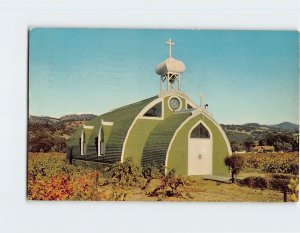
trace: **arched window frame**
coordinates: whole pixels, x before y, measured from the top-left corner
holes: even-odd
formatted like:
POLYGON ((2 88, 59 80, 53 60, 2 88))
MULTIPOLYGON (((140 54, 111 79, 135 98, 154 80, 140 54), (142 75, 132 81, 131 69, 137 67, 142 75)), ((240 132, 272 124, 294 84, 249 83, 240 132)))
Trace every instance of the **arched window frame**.
POLYGON ((141 111, 137 117, 137 119, 141 119, 158 120, 163 120, 164 118, 164 99, 165 98, 161 97, 152 102, 148 105, 141 111), (161 113, 161 117, 153 117, 145 116, 143 115, 157 104, 160 103, 161 101, 162 106, 161 113))
POLYGON ((212 140, 212 138, 213 136, 211 131, 209 127, 201 120, 202 121, 199 121, 194 125, 193 126, 190 130, 189 133, 189 139, 197 139, 208 140, 212 140), (203 124, 201 125, 207 130, 209 134, 209 138, 195 138, 191 137, 192 132, 199 124, 203 124))
POLYGON ((163 113, 162 110, 163 109, 162 105, 163 103, 161 102, 163 101, 159 102, 150 108, 144 113, 143 117, 156 118, 161 118, 163 113), (151 115, 153 116, 149 115, 147 116, 146 114, 150 111, 152 111, 150 110, 154 111, 154 114, 155 114, 155 109, 158 113, 160 110, 160 116, 158 115, 155 116, 155 115, 151 115), (156 107, 158 104, 159 108, 156 107))

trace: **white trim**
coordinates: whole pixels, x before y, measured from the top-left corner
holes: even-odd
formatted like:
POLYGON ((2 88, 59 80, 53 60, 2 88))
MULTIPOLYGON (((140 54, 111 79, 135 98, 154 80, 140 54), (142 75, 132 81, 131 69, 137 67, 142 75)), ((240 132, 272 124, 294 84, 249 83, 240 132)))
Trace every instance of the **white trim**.
POLYGON ((211 138, 200 138, 203 139, 212 139, 212 133, 210 129, 201 118, 197 123, 193 125, 193 126, 190 130, 188 136, 188 140, 190 137, 190 135, 193 129, 200 123, 202 123, 203 126, 209 131, 210 137, 211 138))
POLYGON ((224 139, 227 146, 228 152, 229 152, 229 156, 233 155, 232 154, 231 147, 228 139, 225 133, 222 128, 217 121, 213 119, 211 115, 212 115, 211 113, 205 110, 201 112, 212 121, 219 130, 221 133, 224 139))
POLYGON ((114 122, 112 122, 104 121, 102 118, 101 120, 101 124, 105 126, 113 126, 114 124, 114 122))
POLYGON ((125 146, 127 142, 129 136, 131 132, 131 131, 138 119, 149 119, 142 116, 149 110, 150 106, 152 107, 156 104, 162 101, 162 116, 161 118, 155 117, 151 117, 151 120, 163 120, 164 118, 164 98, 162 97, 157 97, 159 98, 155 99, 145 106, 141 111, 135 118, 127 132, 125 139, 123 143, 121 158, 121 162, 123 163, 124 162, 124 158, 125 146))
POLYGON ((168 164, 167 164, 169 156, 169 151, 170 153, 171 145, 173 144, 173 140, 174 141, 177 134, 181 129, 188 121, 192 119, 190 115, 186 120, 182 122, 182 124, 178 127, 173 136, 169 144, 166 156, 165 165, 166 169, 165 167, 165 173, 167 172, 168 164))
POLYGON ((186 104, 185 108, 188 109, 188 106, 186 105, 189 105, 193 107, 191 108, 195 108, 195 109, 199 107, 194 103, 187 99, 186 98, 186 102, 185 100, 186 104))
POLYGON ((86 129, 94 129, 94 126, 90 126, 83 124, 83 128, 86 129))
POLYGON ((186 101, 185 108, 187 108, 187 103, 191 105, 194 109, 200 108, 189 96, 182 92, 178 90, 174 89, 171 90, 166 91, 162 91, 159 96, 160 97, 174 96, 178 97, 182 97, 186 101))
POLYGON ((97 154, 99 158, 100 154, 100 144, 101 130, 103 126, 102 125, 99 129, 98 134, 98 143, 97 141, 98 145, 98 149, 97 154))
POLYGON ((136 116, 141 119, 158 120, 163 120, 164 118, 164 98, 160 97, 156 99, 151 102, 144 108, 143 107, 142 111, 136 116), (152 117, 144 116, 145 113, 157 104, 159 103, 162 102, 162 116, 160 117, 152 117))
POLYGON ((165 164, 166 167, 165 172, 167 172, 168 163, 169 155, 170 150, 173 143, 178 133, 185 124, 190 120, 202 113, 204 115, 214 123, 217 127, 221 133, 224 139, 227 146, 227 149, 230 157, 232 154, 232 153, 231 149, 230 144, 227 137, 225 133, 219 124, 211 117, 205 112, 197 109, 192 112, 193 113, 192 116, 188 117, 177 129, 174 134, 171 140, 168 148, 166 157, 165 164))
POLYGON ((98 134, 98 152, 97 150, 98 157, 102 156, 101 153, 101 138, 102 140, 101 133, 102 128, 104 130, 102 125, 99 129, 98 134))
POLYGON ((174 95, 170 95, 172 96, 169 96, 168 100, 167 103, 168 101, 168 106, 171 111, 173 112, 178 111, 182 109, 182 101, 180 97, 174 95), (180 104, 179 108, 175 110, 171 108, 170 104, 170 100, 173 98, 175 98, 179 100, 180 104))
MULTIPOLYGON (((211 140, 211 154, 212 152, 211 157, 211 161, 212 159, 211 163, 212 167, 211 168, 211 173, 210 175, 214 174, 213 173, 213 151, 214 153, 213 148, 214 148, 213 137, 212 131, 210 129, 205 123, 201 118, 197 123, 192 126, 188 134, 188 163, 189 165, 189 141, 191 138, 190 136, 192 131, 195 127, 197 127, 198 124, 202 124, 206 129, 207 130, 209 131, 210 137, 211 138, 198 138, 204 140, 206 139, 211 140)), ((187 170, 187 174, 189 177, 189 166, 187 170)), ((197 138, 192 138, 194 139, 199 139, 197 138)))
POLYGON ((212 119, 212 113, 208 111, 208 110, 201 106, 197 108, 192 112, 192 115, 198 115, 199 113, 203 113, 207 116, 212 119))
POLYGON ((211 119, 213 122, 217 127, 221 133, 224 139, 227 146, 227 147, 229 154, 227 155, 231 156, 232 154, 232 152, 229 140, 228 140, 227 136, 222 128, 219 123, 212 118, 211 119))
MULTIPOLYGON (((212 119, 212 114, 205 109, 201 112, 210 119, 215 125, 219 130, 221 133, 224 139, 227 146, 228 152, 229 152, 229 156, 233 155, 232 154, 230 143, 227 137, 227 136, 222 128, 218 122, 213 118, 212 119)), ((197 110, 194 111, 197 112, 197 110)), ((193 111, 192 115, 194 113, 193 111)))
POLYGON ((80 141, 80 154, 83 155, 84 155, 84 139, 83 141, 84 137, 84 129, 83 129, 81 134, 80 141))

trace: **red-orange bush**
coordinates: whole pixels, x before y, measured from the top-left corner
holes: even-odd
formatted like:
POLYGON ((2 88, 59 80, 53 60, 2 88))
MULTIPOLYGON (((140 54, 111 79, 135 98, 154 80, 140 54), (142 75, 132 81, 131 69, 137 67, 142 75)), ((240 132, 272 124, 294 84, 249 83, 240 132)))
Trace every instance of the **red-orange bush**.
POLYGON ((32 154, 29 156, 28 169, 28 199, 33 200, 101 200, 104 196, 98 189, 99 172, 91 169, 79 167, 75 167, 64 162, 64 156, 59 156, 55 153, 50 153, 48 154, 32 154))

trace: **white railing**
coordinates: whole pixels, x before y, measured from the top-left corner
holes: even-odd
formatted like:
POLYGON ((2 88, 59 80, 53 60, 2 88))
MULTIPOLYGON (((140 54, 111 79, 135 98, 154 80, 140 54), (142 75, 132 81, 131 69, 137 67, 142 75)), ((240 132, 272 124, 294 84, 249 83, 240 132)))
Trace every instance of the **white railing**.
POLYGON ((174 94, 182 95, 181 96, 190 100, 189 96, 188 96, 184 93, 176 89, 173 89, 169 90, 165 90, 160 92, 159 97, 167 96, 167 95, 175 93, 174 94))

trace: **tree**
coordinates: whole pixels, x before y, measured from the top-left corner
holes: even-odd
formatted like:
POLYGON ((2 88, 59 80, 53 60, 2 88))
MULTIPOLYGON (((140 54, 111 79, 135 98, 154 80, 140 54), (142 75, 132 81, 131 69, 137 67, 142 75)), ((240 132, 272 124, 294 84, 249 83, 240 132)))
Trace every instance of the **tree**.
POLYGON ((274 146, 276 151, 298 151, 299 149, 299 144, 294 138, 289 135, 285 134, 270 134, 266 136, 265 140, 267 143, 267 145, 272 145, 274 146))
POLYGON ((244 142, 246 150, 249 151, 251 150, 253 145, 253 141, 249 139, 248 139, 244 142))
POLYGON ((264 139, 259 140, 259 145, 262 146, 267 146, 268 145, 267 142, 268 144, 267 139, 264 138, 264 139))
POLYGON ((242 150, 243 148, 241 144, 235 141, 233 141, 229 144, 231 144, 231 148, 233 152, 242 150))
POLYGON ((232 179, 231 177, 232 183, 235 183, 236 178, 238 173, 243 169, 244 165, 244 158, 240 155, 233 155, 228 157, 224 159, 226 160, 224 161, 227 166, 229 166, 229 167, 231 171, 232 179))

